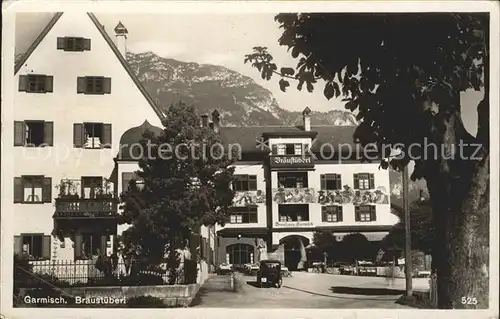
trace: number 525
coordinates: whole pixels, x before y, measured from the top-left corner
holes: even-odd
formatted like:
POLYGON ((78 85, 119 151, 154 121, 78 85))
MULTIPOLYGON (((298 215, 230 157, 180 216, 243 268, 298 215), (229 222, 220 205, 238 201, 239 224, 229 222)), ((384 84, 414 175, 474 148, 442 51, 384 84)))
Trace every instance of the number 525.
POLYGON ((477 298, 473 297, 463 297, 461 298, 461 302, 462 304, 473 305, 477 305, 478 303, 478 302, 477 298))

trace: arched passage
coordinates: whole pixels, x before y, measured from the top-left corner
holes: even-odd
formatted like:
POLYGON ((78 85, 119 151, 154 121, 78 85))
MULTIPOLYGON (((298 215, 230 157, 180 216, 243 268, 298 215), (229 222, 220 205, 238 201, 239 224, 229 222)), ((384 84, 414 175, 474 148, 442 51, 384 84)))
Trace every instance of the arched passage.
POLYGON ((237 243, 239 244, 234 244, 226 246, 226 254, 229 258, 229 263, 235 265, 241 265, 251 263, 253 263, 254 255, 254 246, 247 244, 243 244, 237 243))
POLYGON ((285 237, 280 240, 280 244, 284 245, 284 262, 286 267, 290 270, 302 270, 298 268, 304 269, 306 266, 307 256, 305 248, 309 245, 310 241, 309 239, 303 236, 299 235, 291 235, 285 237))

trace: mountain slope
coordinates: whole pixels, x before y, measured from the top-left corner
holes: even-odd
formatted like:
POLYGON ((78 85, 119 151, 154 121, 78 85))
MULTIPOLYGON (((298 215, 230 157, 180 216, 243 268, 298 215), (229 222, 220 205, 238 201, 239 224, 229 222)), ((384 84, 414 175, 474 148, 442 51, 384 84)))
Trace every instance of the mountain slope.
MULTIPOLYGON (((293 125, 300 124, 302 120, 301 112, 293 112, 280 108, 277 102, 270 91, 257 84, 254 80, 239 73, 221 66, 182 62, 167 58, 163 58, 151 52, 143 53, 127 53, 127 60, 135 73, 147 90, 163 108, 179 101, 195 105, 200 113, 208 113, 218 108, 224 125, 229 126, 278 125, 293 125)), ((329 112, 311 112, 311 122, 316 125, 334 124, 339 125, 356 125, 357 122, 354 115, 346 111, 333 110, 329 112)))

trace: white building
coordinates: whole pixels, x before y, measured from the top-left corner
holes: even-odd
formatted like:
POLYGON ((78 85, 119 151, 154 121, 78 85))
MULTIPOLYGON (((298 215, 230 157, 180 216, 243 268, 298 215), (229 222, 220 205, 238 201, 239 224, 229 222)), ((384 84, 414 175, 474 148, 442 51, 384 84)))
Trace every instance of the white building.
MULTIPOLYGON (((125 60, 127 29, 119 22, 112 38, 92 13, 57 13, 15 67, 15 82, 19 88, 15 91, 14 109, 14 123, 5 123, 6 130, 12 124, 14 130, 13 153, 15 160, 14 171, 12 213, 14 217, 14 240, 15 252, 27 251, 35 260, 72 260, 85 259, 99 251, 111 254, 115 237, 122 229, 117 228, 117 198, 138 167, 136 162, 117 156, 121 141, 136 143, 140 140, 142 130, 148 126, 161 127, 162 112, 135 76, 125 60)), ((203 228, 201 232, 203 239, 202 253, 208 255, 215 242, 210 230, 203 228)))
POLYGON ((295 269, 299 262, 307 259, 305 248, 312 243, 314 232, 318 230, 331 231, 340 241, 345 234, 361 233, 372 243, 375 253, 377 244, 399 220, 390 210, 390 198, 389 171, 379 169, 380 162, 360 163, 358 149, 353 142, 355 126, 311 126, 310 111, 307 107, 303 113, 303 125, 296 127, 221 127, 218 113, 214 114, 212 124, 220 132, 224 145, 229 147, 241 146, 241 157, 235 164, 237 181, 234 186, 237 193, 229 223, 217 229, 217 263, 244 264, 259 261, 259 247, 274 254, 274 258, 282 259, 289 268, 295 269))

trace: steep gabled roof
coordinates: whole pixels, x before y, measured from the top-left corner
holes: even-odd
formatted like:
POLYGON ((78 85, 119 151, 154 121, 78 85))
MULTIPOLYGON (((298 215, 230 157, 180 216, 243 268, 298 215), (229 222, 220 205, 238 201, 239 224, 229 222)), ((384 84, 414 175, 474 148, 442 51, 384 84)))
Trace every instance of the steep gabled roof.
MULTIPOLYGON (((87 14, 111 49, 141 93, 153 109, 157 116, 162 120, 165 118, 164 114, 148 92, 146 90, 142 84, 135 75, 124 57, 120 52, 113 41, 111 39, 93 13, 87 13, 87 14)), ((25 53, 23 55, 15 66, 14 74, 17 74, 20 69, 25 63, 30 56, 57 22, 64 12, 58 12, 49 22, 25 53)))

